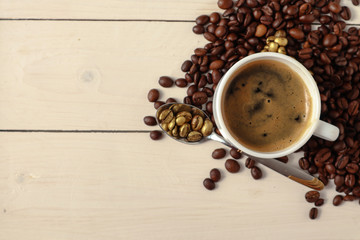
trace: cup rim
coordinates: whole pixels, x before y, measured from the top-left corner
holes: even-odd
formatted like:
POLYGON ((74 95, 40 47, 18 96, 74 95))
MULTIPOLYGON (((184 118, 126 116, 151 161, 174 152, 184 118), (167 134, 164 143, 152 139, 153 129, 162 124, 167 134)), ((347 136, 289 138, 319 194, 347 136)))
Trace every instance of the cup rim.
POLYGON ((215 91, 213 101, 213 114, 217 126, 224 139, 239 149, 251 156, 262 158, 275 158, 288 155, 299 149, 310 139, 314 132, 320 119, 321 107, 321 103, 320 94, 316 82, 308 70, 299 62, 293 58, 283 54, 268 52, 263 52, 261 53, 256 53, 248 56, 240 60, 229 69, 222 78, 215 91), (264 59, 277 60, 287 65, 298 73, 302 78, 310 93, 313 102, 312 111, 312 118, 310 121, 310 125, 300 139, 284 149, 278 151, 268 152, 260 152, 248 148, 239 143, 229 132, 226 127, 222 116, 221 105, 224 87, 229 80, 231 80, 235 72, 242 66, 248 63, 260 60, 266 60, 264 59), (293 69, 294 65, 297 69, 293 69))

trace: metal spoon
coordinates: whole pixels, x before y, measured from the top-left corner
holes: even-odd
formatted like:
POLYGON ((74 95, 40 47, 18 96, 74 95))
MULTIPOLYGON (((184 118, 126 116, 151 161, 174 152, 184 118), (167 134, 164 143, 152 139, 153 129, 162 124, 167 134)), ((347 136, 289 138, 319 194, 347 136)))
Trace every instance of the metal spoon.
MULTIPOLYGON (((242 154, 283 175, 288 178, 313 189, 317 190, 321 190, 324 188, 324 184, 317 178, 312 176, 297 168, 288 165, 275 159, 265 159, 254 157, 242 152, 242 154)), ((210 139, 221 143, 229 147, 234 147, 220 136, 212 130, 211 134, 205 137, 203 137, 198 141, 190 141, 185 138, 175 137, 171 134, 169 134, 167 130, 163 128, 164 126, 164 119, 160 120, 160 115, 164 110, 169 109, 174 113, 174 118, 177 113, 182 111, 195 112, 195 114, 200 115, 205 119, 211 120, 210 119, 205 112, 198 108, 192 105, 175 103, 172 103, 163 105, 158 109, 156 113, 156 117, 158 124, 164 132, 172 138, 179 142, 189 144, 199 144, 210 139)))

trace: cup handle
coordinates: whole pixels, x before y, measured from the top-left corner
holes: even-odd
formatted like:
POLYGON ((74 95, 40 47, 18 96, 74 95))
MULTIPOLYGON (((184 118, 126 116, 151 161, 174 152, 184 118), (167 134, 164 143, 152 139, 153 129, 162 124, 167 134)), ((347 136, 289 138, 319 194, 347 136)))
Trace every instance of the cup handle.
POLYGON ((335 126, 321 120, 319 120, 317 126, 315 130, 314 135, 325 140, 331 141, 335 141, 338 138, 339 134, 339 129, 335 126))

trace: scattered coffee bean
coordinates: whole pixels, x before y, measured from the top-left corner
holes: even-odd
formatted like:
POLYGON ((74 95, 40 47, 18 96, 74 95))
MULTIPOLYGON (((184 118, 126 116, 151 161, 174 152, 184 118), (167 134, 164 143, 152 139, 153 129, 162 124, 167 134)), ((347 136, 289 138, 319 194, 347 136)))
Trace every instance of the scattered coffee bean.
POLYGON ((310 220, 311 218, 312 220, 317 218, 318 214, 318 209, 316 208, 311 208, 310 212, 309 213, 310 220))
POLYGON ((333 204, 334 206, 338 206, 342 203, 343 199, 343 196, 341 195, 336 195, 333 200, 333 204))
POLYGON ((182 78, 180 78, 175 81, 175 85, 181 88, 183 88, 187 86, 188 85, 188 81, 187 83, 186 79, 182 78))
POLYGON ((153 126, 157 125, 157 123, 155 117, 151 116, 145 116, 143 120, 145 124, 149 126, 153 126))
POLYGON ((154 107, 156 110, 161 106, 165 104, 165 102, 161 101, 157 101, 154 103, 154 107))
POLYGON ((156 89, 151 89, 148 93, 148 97, 147 95, 149 102, 156 102, 158 99, 160 95, 159 91, 156 89))
POLYGON ((335 2, 330 2, 328 6, 329 10, 334 13, 339 13, 341 11, 341 7, 339 3, 335 2))
POLYGON ((233 1, 231 0, 218 0, 218 4, 217 2, 219 8, 224 9, 228 9, 232 7, 233 5, 233 1))
POLYGON ((215 168, 211 170, 210 173, 210 177, 214 182, 218 182, 221 178, 221 172, 216 168, 215 168))
POLYGON ((216 159, 220 159, 225 157, 226 155, 226 150, 222 148, 217 148, 219 149, 215 149, 212 153, 212 158, 216 159))
POLYGON ((157 130, 153 130, 155 131, 151 131, 150 134, 150 138, 153 140, 157 140, 161 139, 162 135, 162 132, 157 130))
POLYGON ((352 4, 355 6, 358 6, 360 2, 359 0, 352 0, 352 4))
POLYGON ((241 152, 237 151, 239 150, 235 148, 231 148, 230 153, 231 157, 235 159, 240 159, 242 155, 241 152))
POLYGON ((166 76, 163 76, 159 78, 159 84, 163 87, 168 88, 172 86, 173 86, 174 82, 171 78, 166 76))
POLYGON ((226 170, 231 173, 235 173, 239 172, 240 168, 240 164, 235 160, 231 159, 227 159, 229 160, 226 160, 225 165, 226 170))
POLYGON ((320 195, 321 194, 317 191, 309 191, 305 194, 305 198, 307 202, 311 203, 315 202, 319 199, 320 195))
POLYGON ((215 188, 215 184, 213 180, 209 178, 205 178, 207 179, 204 179, 203 184, 205 188, 209 190, 213 190, 215 188))
POLYGON ((323 205, 324 203, 324 199, 320 198, 319 199, 315 201, 315 206, 319 206, 318 207, 323 205))
POLYGON ((262 173, 261 169, 255 166, 251 168, 251 173, 252 177, 256 180, 260 179, 262 177, 262 173))
POLYGON ((247 158, 245 164, 246 167, 250 169, 254 167, 256 162, 252 159, 251 158, 247 158))

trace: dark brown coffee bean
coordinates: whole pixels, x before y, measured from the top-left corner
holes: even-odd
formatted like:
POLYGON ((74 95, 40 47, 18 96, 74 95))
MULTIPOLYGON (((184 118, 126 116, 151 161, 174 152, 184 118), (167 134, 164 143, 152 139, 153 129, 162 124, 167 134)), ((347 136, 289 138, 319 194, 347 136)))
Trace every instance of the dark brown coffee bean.
POLYGON ((154 108, 157 109, 161 106, 165 104, 165 102, 161 101, 156 101, 154 104, 154 108))
POLYGON ((215 168, 211 170, 210 173, 210 177, 214 182, 218 182, 221 178, 221 172, 216 168, 215 168))
POLYGON ((320 150, 319 150, 316 155, 314 159, 316 161, 322 162, 323 163, 328 160, 331 156, 331 150, 328 148, 324 148, 320 150))
POLYGON ((311 203, 315 202, 319 199, 320 195, 321 194, 317 191, 309 191, 305 194, 305 198, 307 202, 311 203))
POLYGON ((352 0, 352 4, 355 6, 358 6, 360 2, 359 0, 352 0))
POLYGON ((339 13, 341 11, 341 7, 339 3, 334 2, 330 2, 328 6, 330 11, 334 13, 339 13))
POLYGON ((157 140, 161 139, 162 135, 162 132, 158 130, 153 130, 155 131, 151 131, 150 134, 150 138, 153 140, 157 140))
POLYGON ((220 20, 220 14, 216 12, 214 12, 210 14, 210 19, 209 17, 210 22, 215 24, 219 22, 220 20))
POLYGON ((318 214, 318 209, 316 208, 311 208, 311 209, 309 213, 309 218, 313 220, 317 218, 318 214))
POLYGON ((192 102, 196 105, 201 105, 206 103, 208 99, 207 95, 206 93, 201 91, 199 91, 195 92, 192 96, 192 102))
POLYGON ((331 64, 331 60, 325 52, 324 52, 320 54, 320 57, 321 61, 325 63, 326 64, 331 64))
POLYGON ((314 174, 317 173, 318 169, 315 165, 310 165, 309 169, 308 167, 308 171, 310 174, 314 174))
POLYGON ((225 157, 226 155, 226 150, 222 148, 218 148, 220 149, 215 149, 212 153, 212 158, 216 159, 220 159, 225 157))
POLYGON ((288 158, 289 157, 286 156, 277 158, 275 159, 284 163, 287 163, 288 162, 288 158))
POLYGON ((218 0, 218 2, 217 3, 219 8, 224 9, 228 9, 232 7, 233 5, 233 1, 231 0, 218 0))
POLYGON ((349 187, 353 187, 355 184, 356 180, 355 175, 351 174, 347 174, 345 177, 345 185, 349 187))
POLYGON ((215 42, 217 39, 217 38, 214 34, 209 32, 206 32, 202 35, 204 35, 205 39, 211 42, 215 42))
POLYGON ((360 197, 360 186, 355 186, 357 187, 354 187, 352 192, 354 196, 355 195, 356 197, 360 197))
POLYGON ((312 7, 310 3, 306 3, 302 4, 299 8, 299 16, 302 16, 308 14, 312 11, 312 7))
POLYGON ((191 97, 195 94, 194 93, 198 91, 198 89, 197 85, 192 85, 188 87, 187 91, 187 95, 190 97, 191 97))
POLYGON ((344 169, 348 163, 349 161, 349 156, 347 155, 339 155, 336 160, 335 165, 336 168, 339 169, 344 169))
POLYGON ((304 33, 301 29, 297 28, 293 28, 289 30, 289 32, 290 36, 294 38, 294 39, 301 40, 305 37, 304 33))
POLYGON ((334 182, 337 187, 339 187, 343 185, 345 181, 345 178, 344 177, 340 175, 336 175, 334 179, 334 182))
POLYGON ((354 163, 348 163, 346 167, 347 172, 352 173, 350 174, 354 174, 358 172, 359 168, 358 164, 354 163))
POLYGON ((211 75, 212 77, 213 83, 217 84, 220 80, 222 76, 222 74, 217 70, 213 70, 211 75))
POLYGON ((300 168, 304 170, 308 170, 310 166, 310 165, 309 161, 305 158, 304 157, 299 159, 299 164, 300 168))
POLYGON ((261 169, 256 166, 255 166, 251 168, 251 173, 252 177, 256 180, 260 179, 262 177, 262 173, 261 169))
POLYGON ((342 67, 347 65, 347 59, 344 57, 336 57, 335 59, 335 63, 337 66, 341 66, 342 67))
POLYGON ((337 99, 337 104, 340 109, 344 110, 348 108, 348 100, 347 102, 346 98, 342 97, 342 98, 337 99))
POLYGON ((145 116, 143 120, 145 124, 149 126, 153 126, 157 125, 157 123, 155 117, 151 116, 145 116))
POLYGON ((352 201, 356 200, 356 196, 352 195, 348 195, 344 196, 343 200, 346 201, 352 201))
POLYGON ((246 3, 248 7, 253 8, 257 7, 258 3, 257 0, 246 0, 246 3))
POLYGON ((218 26, 215 31, 215 35, 220 38, 224 37, 226 34, 228 30, 227 30, 226 26, 218 26))
POLYGON ((169 87, 173 86, 174 82, 170 77, 165 76, 161 76, 159 79, 159 85, 160 85, 165 88, 169 88, 169 87))
POLYGON ((184 62, 181 67, 181 70, 184 72, 188 72, 190 69, 193 63, 189 60, 188 60, 184 61, 184 62))
POLYGON ((307 39, 310 44, 317 45, 319 41, 320 38, 318 34, 314 32, 310 32, 307 37, 307 39))
POLYGON ((324 203, 324 199, 320 198, 319 199, 315 201, 315 206, 319 206, 318 207, 323 205, 324 203))
POLYGON ((192 29, 192 31, 196 34, 203 34, 205 31, 204 27, 200 25, 195 25, 192 29))
POLYGON ((147 99, 148 97, 149 102, 156 102, 159 98, 160 94, 158 90, 156 89, 151 89, 148 93, 147 99))
POLYGON ((357 87, 353 88, 347 95, 347 98, 350 100, 354 100, 358 98, 359 94, 359 89, 357 87))
POLYGON ((206 178, 205 180, 204 178, 203 185, 207 190, 211 190, 215 189, 215 184, 213 180, 209 178, 206 178))
POLYGON ((337 43, 337 36, 333 34, 330 33, 330 34, 325 35, 323 39, 323 44, 324 46, 329 48, 333 46, 337 43))
POLYGON ((326 164, 325 167, 326 171, 330 174, 334 174, 336 170, 334 165, 332 164, 326 164))
POLYGON ((175 81, 175 85, 182 88, 187 86, 188 83, 184 78, 180 78, 175 81))
POLYGON ((349 8, 347 6, 343 6, 341 12, 340 11, 340 16, 345 20, 350 20, 351 16, 351 12, 349 8))
POLYGON ((235 173, 239 172, 240 168, 240 164, 235 160, 231 159, 227 159, 225 163, 225 167, 227 171, 231 173, 235 173))
POLYGON ((251 158, 247 158, 245 162, 245 167, 250 169, 254 167, 256 162, 252 159, 251 158))
POLYGON ((170 103, 176 103, 177 101, 173 98, 168 98, 165 103, 167 104, 170 103))
POLYGON ((305 24, 309 24, 313 23, 316 19, 314 15, 313 14, 310 14, 306 15, 300 16, 299 20, 300 22, 305 24))
POLYGON ((240 159, 242 156, 241 152, 237 151, 239 150, 235 148, 231 148, 230 153, 231 156, 235 159, 240 159))
POLYGON ((202 15, 198 17, 197 17, 195 21, 197 25, 204 25, 208 23, 209 21, 209 17, 206 15, 202 15))
POLYGON ((191 98, 188 96, 184 98, 183 103, 191 105, 192 103, 191 98))
MULTIPOLYGON (((299 55, 298 53, 299 58, 304 59, 310 59, 312 55, 312 51, 314 51, 310 48, 304 48, 300 50, 299 51, 299 55)), ((317 74, 319 74, 318 72, 317 74)))
POLYGON ((348 110, 349 115, 352 116, 356 116, 358 113, 359 104, 358 101, 354 100, 353 101, 349 103, 348 110))
POLYGON ((273 18, 271 16, 267 15, 264 15, 260 17, 260 22, 263 24, 268 26, 272 24, 273 22, 273 18))
POLYGON ((342 203, 343 199, 343 196, 341 195, 336 195, 333 200, 333 204, 334 206, 338 206, 342 203))
POLYGON ((220 60, 216 60, 212 62, 209 67, 211 70, 215 70, 216 68, 216 70, 221 69, 224 65, 225 64, 224 61, 220 60))

